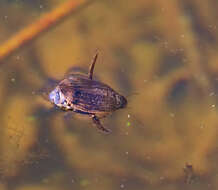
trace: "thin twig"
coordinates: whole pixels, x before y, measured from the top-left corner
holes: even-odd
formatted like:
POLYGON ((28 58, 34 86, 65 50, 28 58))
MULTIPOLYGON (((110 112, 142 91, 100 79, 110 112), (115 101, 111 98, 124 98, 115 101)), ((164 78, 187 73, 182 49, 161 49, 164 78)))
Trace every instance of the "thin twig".
POLYGON ((43 16, 37 21, 29 26, 28 26, 13 36, 10 39, 0 46, 0 63, 4 63, 1 61, 6 58, 10 55, 16 50, 23 46, 37 37, 43 32, 48 30, 50 27, 54 26, 60 21, 67 16, 76 11, 80 7, 85 5, 91 1, 88 0, 70 0, 65 3, 48 13, 43 16))

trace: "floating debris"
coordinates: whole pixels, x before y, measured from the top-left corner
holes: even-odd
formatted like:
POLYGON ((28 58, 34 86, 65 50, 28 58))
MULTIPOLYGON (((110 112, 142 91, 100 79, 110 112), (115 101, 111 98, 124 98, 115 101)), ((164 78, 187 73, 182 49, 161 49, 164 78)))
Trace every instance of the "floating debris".
POLYGON ((196 177, 194 173, 193 166, 191 164, 187 163, 186 164, 184 168, 183 168, 185 175, 185 183, 190 184, 194 182, 194 180, 196 177))

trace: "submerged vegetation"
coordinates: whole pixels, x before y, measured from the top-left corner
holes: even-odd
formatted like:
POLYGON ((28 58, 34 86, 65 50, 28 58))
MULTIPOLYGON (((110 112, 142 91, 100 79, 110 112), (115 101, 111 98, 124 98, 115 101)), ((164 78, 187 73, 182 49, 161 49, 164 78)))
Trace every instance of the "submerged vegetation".
MULTIPOLYGON (((35 189, 39 190, 44 189, 93 189, 159 189, 165 190, 176 189, 216 189, 218 185, 216 178, 218 169, 217 138, 218 114, 217 104, 218 82, 218 34, 217 30, 218 2, 214 1, 180 0, 143 0, 133 1, 120 0, 112 2, 106 1, 94 1, 84 8, 78 11, 45 33, 41 34, 36 40, 22 47, 5 59, 0 61, 0 103, 1 107, 0 150, 0 174, 1 180, 0 189, 35 189), (128 97, 128 107, 105 119, 104 122, 113 130, 112 134, 106 136, 93 130, 93 126, 89 120, 81 120, 74 116, 66 116, 61 112, 55 109, 38 94, 38 90, 52 78, 63 78, 66 70, 74 66, 85 68, 89 65, 89 60, 96 48, 100 49, 99 63, 96 69, 97 76, 101 81, 112 86, 128 97)), ((62 0, 50 0, 34 1, 35 6, 30 5, 32 1, 21 0, 15 1, 4 0, 0 2, 0 44, 6 41, 18 31, 33 23, 40 17, 55 7, 61 5, 62 0)))

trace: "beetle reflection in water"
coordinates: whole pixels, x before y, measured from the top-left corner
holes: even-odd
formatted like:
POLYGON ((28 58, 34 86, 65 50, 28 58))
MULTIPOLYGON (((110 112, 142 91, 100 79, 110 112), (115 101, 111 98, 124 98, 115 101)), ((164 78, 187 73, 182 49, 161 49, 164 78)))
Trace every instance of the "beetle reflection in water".
POLYGON ((116 110, 121 108, 125 108, 127 104, 126 98, 118 93, 107 85, 99 81, 93 79, 93 73, 95 65, 98 56, 97 52, 90 66, 88 75, 81 74, 77 73, 72 73, 62 80, 59 83, 49 94, 49 100, 58 107, 66 111, 72 111, 80 114, 84 114, 90 117, 95 125, 102 131, 106 133, 110 133, 110 130, 104 127, 101 122, 100 119, 106 116, 116 110))

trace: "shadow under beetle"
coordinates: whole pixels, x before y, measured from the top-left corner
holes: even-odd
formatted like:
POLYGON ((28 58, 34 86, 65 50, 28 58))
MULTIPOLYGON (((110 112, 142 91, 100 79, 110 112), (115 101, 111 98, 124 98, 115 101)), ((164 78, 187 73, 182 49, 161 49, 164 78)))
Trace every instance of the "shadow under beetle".
POLYGON ((93 74, 96 61, 98 56, 98 51, 94 57, 92 61, 90 66, 88 75, 73 72, 67 75, 64 79, 60 81, 57 85, 49 94, 49 100, 58 107, 66 111, 72 111, 80 114, 84 114, 90 117, 95 125, 102 131, 108 133, 111 131, 104 127, 101 123, 100 119, 106 116, 116 110, 122 108, 126 107, 127 103, 126 98, 118 93, 107 85, 99 81, 93 79, 93 74))

